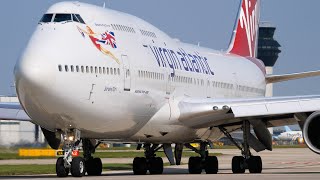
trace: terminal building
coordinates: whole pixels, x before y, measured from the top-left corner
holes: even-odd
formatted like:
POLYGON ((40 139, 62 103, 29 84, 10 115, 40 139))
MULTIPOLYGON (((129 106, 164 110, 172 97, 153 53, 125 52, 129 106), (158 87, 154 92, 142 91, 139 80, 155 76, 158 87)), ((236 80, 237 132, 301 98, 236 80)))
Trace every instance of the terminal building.
MULTIPOLYGON (((45 139, 41 131, 40 127, 30 122, 23 121, 1 120, 0 123, 0 146, 2 147, 17 146, 39 146, 44 144, 45 143, 45 139)), ((17 97, 10 97, 0 96, 0 102, 19 102, 17 97)))

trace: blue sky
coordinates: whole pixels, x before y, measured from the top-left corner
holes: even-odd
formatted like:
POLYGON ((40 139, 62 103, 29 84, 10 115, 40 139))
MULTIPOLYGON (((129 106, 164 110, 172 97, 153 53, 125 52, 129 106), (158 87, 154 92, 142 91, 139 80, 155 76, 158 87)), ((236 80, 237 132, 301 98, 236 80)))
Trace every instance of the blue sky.
MULTIPOLYGON (((107 3, 107 7, 135 15, 151 23, 167 33, 171 36, 179 39, 185 42, 196 44, 199 42, 203 46, 219 50, 227 48, 237 12, 239 0, 199 0, 195 1, 175 0, 163 0, 159 1, 151 0, 84 0, 81 2, 87 2, 102 6, 105 1, 107 3)), ((269 21, 277 26, 276 38, 282 46, 282 52, 278 61, 275 67, 275 74, 279 74, 313 70, 320 70, 319 53, 320 34, 318 33, 320 28, 318 9, 320 6, 320 1, 316 0, 262 0, 262 6, 261 19, 264 21, 269 21)), ((0 12, 1 21, 0 36, 0 95, 9 95, 13 93, 13 69, 16 62, 27 43, 38 21, 49 6, 58 1, 52 0, 30 0, 26 1, 22 0, 1 1, 0 12)), ((275 96, 293 95, 320 94, 320 77, 306 79, 287 82, 275 85, 275 96)))

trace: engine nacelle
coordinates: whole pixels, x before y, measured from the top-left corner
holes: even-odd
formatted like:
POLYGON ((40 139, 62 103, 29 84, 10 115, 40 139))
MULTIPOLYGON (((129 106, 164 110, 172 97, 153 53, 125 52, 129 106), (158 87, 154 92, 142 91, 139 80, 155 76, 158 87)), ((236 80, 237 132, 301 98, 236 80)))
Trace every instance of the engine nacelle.
POLYGON ((314 112, 307 118, 303 126, 303 137, 305 142, 310 149, 314 152, 318 154, 320 154, 320 112, 314 112))

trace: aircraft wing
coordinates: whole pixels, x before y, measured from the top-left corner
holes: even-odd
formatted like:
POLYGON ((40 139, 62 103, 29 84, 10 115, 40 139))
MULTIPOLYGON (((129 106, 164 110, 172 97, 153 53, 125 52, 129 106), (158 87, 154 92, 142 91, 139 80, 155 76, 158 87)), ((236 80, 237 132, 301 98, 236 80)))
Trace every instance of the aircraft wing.
POLYGON ((31 121, 30 117, 27 115, 19 103, 0 103, 0 120, 10 120, 27 121, 31 121))
POLYGON ((274 83, 286 81, 298 79, 310 77, 318 76, 320 75, 320 71, 308 71, 310 72, 295 73, 291 74, 277 75, 268 75, 266 78, 266 82, 269 83, 274 83))
POLYGON ((187 98, 180 101, 177 105, 179 109, 179 121, 187 126, 196 128, 218 126, 230 126, 240 124, 244 119, 253 120, 261 120, 267 123, 268 127, 288 125, 297 123, 296 116, 300 113, 304 113, 318 111, 320 110, 320 96, 295 96, 291 97, 273 97, 269 98, 261 97, 263 98, 240 99, 199 99, 187 98))

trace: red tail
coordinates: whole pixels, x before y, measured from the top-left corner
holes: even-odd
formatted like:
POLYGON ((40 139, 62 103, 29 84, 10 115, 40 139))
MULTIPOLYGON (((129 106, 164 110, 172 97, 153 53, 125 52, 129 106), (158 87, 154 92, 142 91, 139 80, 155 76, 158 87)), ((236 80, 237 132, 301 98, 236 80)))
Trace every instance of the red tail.
POLYGON ((260 0, 242 0, 237 21, 236 22, 235 28, 233 32, 233 34, 229 47, 229 53, 235 54, 246 57, 253 57, 255 58, 257 54, 258 34, 259 29, 260 9, 260 0))

